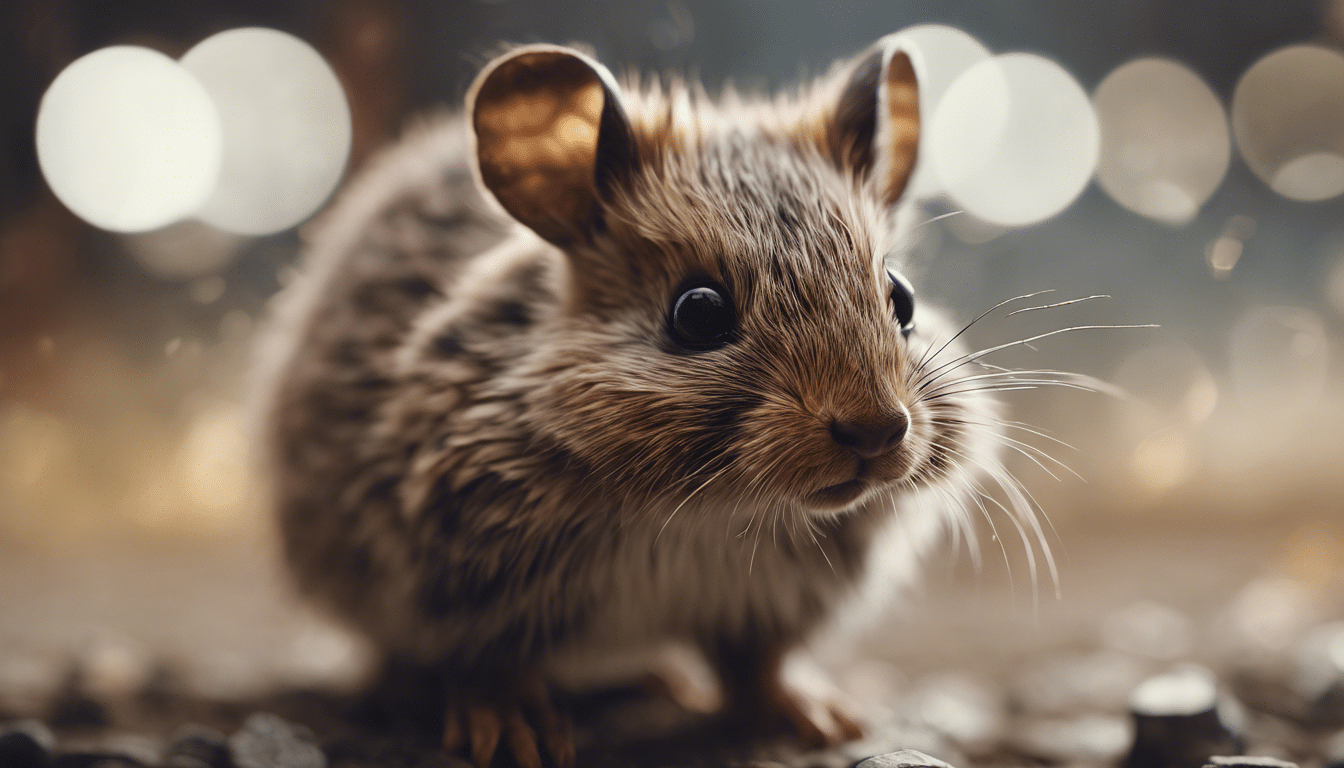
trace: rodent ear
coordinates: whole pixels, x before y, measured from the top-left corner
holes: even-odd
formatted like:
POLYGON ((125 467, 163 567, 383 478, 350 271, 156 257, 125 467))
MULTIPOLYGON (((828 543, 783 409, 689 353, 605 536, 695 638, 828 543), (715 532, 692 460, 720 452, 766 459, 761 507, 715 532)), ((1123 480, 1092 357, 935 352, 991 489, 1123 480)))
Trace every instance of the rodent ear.
POLYGON ((916 66, 909 51, 904 49, 896 35, 889 35, 876 43, 846 70, 839 96, 834 105, 828 132, 828 149, 837 163, 860 176, 873 180, 888 204, 895 204, 901 197, 915 168, 918 152, 921 120, 916 66))
POLYGON ((585 238, 600 221, 600 201, 613 183, 635 165, 635 146, 630 124, 621 104, 615 79, 605 67, 573 49, 546 44, 521 47, 491 62, 477 78, 467 96, 467 110, 475 138, 475 154, 481 182, 513 217, 551 242, 561 245, 585 238))

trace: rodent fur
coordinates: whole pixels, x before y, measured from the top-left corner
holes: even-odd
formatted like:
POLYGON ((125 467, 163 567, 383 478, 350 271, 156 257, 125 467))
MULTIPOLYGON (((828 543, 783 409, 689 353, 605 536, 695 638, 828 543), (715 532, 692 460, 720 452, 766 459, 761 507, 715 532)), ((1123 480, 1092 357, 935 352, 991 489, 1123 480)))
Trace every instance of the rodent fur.
POLYGON ((795 92, 767 100, 726 93, 716 99, 682 81, 603 83, 625 119, 637 161, 598 189, 594 221, 540 237, 505 214, 478 185, 469 115, 446 113, 424 121, 362 171, 313 231, 297 282, 282 295, 264 355, 263 426, 285 551, 299 585, 389 652, 444 666, 463 685, 496 681, 569 650, 685 639, 721 659, 725 649, 793 648, 830 619, 908 583, 971 491, 963 468, 992 463, 992 400, 974 392, 923 401, 917 394, 917 363, 949 336, 936 312, 921 304, 916 332, 905 339, 891 319, 884 264, 900 264, 913 208, 898 198, 917 155, 908 126, 883 122, 881 78, 896 59, 881 44, 868 53, 795 92), (710 275, 731 288, 742 321, 739 338, 721 349, 688 353, 668 338, 668 303, 688 275, 710 275), (863 464, 835 443, 826 424, 838 415, 874 413, 896 403, 909 410, 909 428, 897 451, 863 464), (879 479, 854 503, 828 510, 801 502, 809 493, 854 476, 855 467, 879 479), (875 88, 871 116, 853 93, 875 88))

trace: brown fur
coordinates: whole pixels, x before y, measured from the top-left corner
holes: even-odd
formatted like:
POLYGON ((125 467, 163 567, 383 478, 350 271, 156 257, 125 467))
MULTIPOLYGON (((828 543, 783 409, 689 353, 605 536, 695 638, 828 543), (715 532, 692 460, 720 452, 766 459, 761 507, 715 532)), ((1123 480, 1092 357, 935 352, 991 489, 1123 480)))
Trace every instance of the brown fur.
POLYGON ((990 461, 983 442, 962 421, 984 421, 989 405, 971 395, 919 401, 914 369, 937 335, 938 320, 921 308, 920 330, 906 340, 892 317, 885 264, 900 259, 905 211, 894 205, 913 166, 918 117, 909 60, 877 49, 791 97, 757 102, 729 93, 716 102, 688 84, 612 84, 602 69, 602 132, 628 127, 630 146, 583 147, 571 159, 584 173, 549 175, 530 187, 565 200, 554 205, 511 186, 509 169, 487 159, 478 176, 553 245, 500 217, 470 181, 472 138, 457 115, 434 119, 370 166, 328 214, 306 255, 304 278, 284 297, 270 347, 265 424, 286 551, 299 583, 390 651, 448 665, 462 680, 499 676, 572 647, 684 637, 709 648, 779 648, 796 644, 877 576, 875 541, 900 540, 902 558, 918 558, 955 511, 931 507, 928 494, 963 494, 957 457, 990 461), (737 341, 718 349, 689 353, 668 336, 668 307, 679 284, 695 276, 715 278, 732 292, 741 321, 737 341), (910 412, 910 431, 897 450, 863 464, 830 436, 832 421, 877 418, 904 407, 910 412), (807 501, 813 491, 854 477, 860 469, 877 481, 863 499, 833 510, 807 501), (589 189, 593 173, 612 155, 629 159, 589 189), (879 67, 871 88, 854 78, 875 54, 879 67))

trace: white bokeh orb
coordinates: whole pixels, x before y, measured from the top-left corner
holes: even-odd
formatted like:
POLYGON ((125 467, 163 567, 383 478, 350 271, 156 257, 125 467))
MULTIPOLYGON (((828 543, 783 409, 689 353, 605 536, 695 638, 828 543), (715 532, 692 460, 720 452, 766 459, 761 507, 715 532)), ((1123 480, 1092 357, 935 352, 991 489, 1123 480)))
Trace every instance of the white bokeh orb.
POLYGON ((307 218, 330 196, 345 168, 351 145, 351 115, 344 91, 330 67, 310 45, 291 35, 266 28, 237 28, 217 34, 192 47, 180 62, 202 82, 216 104, 223 124, 224 148, 223 165, 215 191, 197 215, 209 224, 240 234, 258 235, 286 230, 307 218))
POLYGON ((122 232, 140 232, 160 228, 186 217, 202 205, 214 189, 221 165, 222 143, 220 119, 214 105, 199 81, 171 58, 147 48, 116 45, 87 54, 66 67, 51 84, 41 100, 36 127, 36 144, 40 167, 54 194, 79 217, 100 228, 122 232))
POLYGON ((1316 45, 1293 45, 1274 51, 1260 59, 1242 76, 1235 89, 1232 104, 1232 125, 1238 148, 1250 169, 1276 192, 1293 200, 1314 201, 1329 199, 1344 193, 1344 53, 1316 45))
MULTIPOLYGON (((969 34, 957 28, 938 24, 921 24, 904 29, 892 35, 892 40, 902 50, 910 54, 918 80, 921 121, 927 126, 953 81, 965 70, 991 56, 990 50, 969 34)), ((944 188, 928 158, 928 142, 920 142, 920 153, 906 195, 914 199, 928 199, 942 194, 944 188)))
POLYGON ((934 115, 927 134, 929 158, 950 199, 985 222, 1007 226, 1023 226, 1041 221, 1062 211, 1078 196, 1091 178, 1099 157, 1099 127, 1088 96, 1068 72, 1051 60, 1033 54, 1015 53, 996 56, 971 66, 952 82, 934 115))
POLYGON ((1217 96, 1199 75, 1179 62, 1158 58, 1142 58, 1123 65, 1109 74, 1096 89, 1093 100, 1101 131, 1101 154, 1097 169, 1097 182, 1120 206, 1149 218, 1178 226, 1190 222, 1223 180, 1231 159, 1231 142, 1226 115, 1217 96))

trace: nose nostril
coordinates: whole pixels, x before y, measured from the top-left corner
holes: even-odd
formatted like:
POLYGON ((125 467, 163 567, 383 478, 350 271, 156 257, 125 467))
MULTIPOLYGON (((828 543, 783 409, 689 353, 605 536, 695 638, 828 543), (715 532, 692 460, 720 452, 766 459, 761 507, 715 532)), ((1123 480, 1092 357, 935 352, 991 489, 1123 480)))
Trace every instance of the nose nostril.
POLYGON ((888 452, 902 440, 908 430, 909 419, 903 408, 898 414, 875 419, 853 420, 834 420, 830 426, 830 432, 836 444, 852 450, 862 458, 874 458, 888 452))

